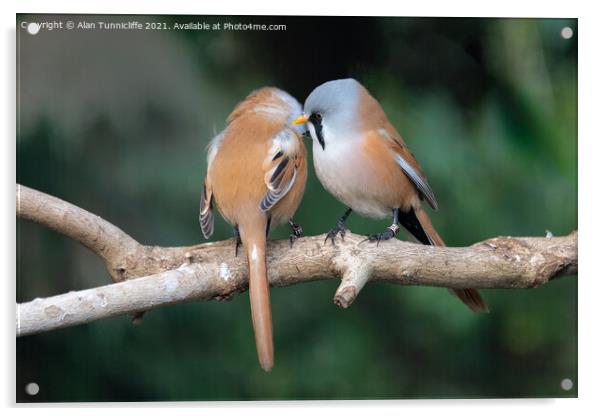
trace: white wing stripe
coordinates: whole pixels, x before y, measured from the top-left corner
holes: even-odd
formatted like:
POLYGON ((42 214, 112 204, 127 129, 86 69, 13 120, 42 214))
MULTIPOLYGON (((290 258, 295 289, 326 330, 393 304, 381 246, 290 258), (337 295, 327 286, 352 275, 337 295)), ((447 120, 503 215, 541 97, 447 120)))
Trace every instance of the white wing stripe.
POLYGON ((438 205, 433 192, 428 183, 416 172, 412 166, 403 159, 400 155, 396 154, 395 157, 396 161, 403 171, 414 183, 422 194, 426 199, 429 204, 434 210, 438 210, 438 205))
POLYGON ((260 208, 264 211, 268 211, 288 193, 292 187, 296 179, 297 172, 294 168, 292 176, 289 182, 286 187, 279 191, 273 190, 268 190, 262 199, 260 203, 260 208))

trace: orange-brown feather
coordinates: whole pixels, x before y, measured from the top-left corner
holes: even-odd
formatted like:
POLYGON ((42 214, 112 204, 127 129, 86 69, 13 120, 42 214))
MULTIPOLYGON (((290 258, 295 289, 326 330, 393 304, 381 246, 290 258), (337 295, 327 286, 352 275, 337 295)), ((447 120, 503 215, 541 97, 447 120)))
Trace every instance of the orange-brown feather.
POLYGON ((376 99, 375 100, 363 86, 359 98, 358 108, 359 114, 359 127, 366 135, 370 135, 373 140, 379 139, 386 143, 391 151, 398 154, 416 170, 416 172, 426 180, 426 176, 422 168, 414 156, 409 149, 402 137, 393 126, 388 119, 386 114, 376 99))
MULTIPOLYGON (((360 121, 359 126, 364 132, 365 137, 363 149, 366 159, 374 171, 373 179, 380 184, 374 184, 374 188, 384 190, 379 195, 392 207, 399 207, 405 211, 413 209, 425 232, 437 246, 445 246, 444 242, 435 229, 426 213, 421 207, 420 194, 416 186, 401 170, 392 155, 398 154, 426 181, 426 176, 420 165, 405 143, 403 139, 389 121, 381 106, 369 93, 365 88, 361 87, 358 108, 360 121)), ((452 289, 453 293, 474 312, 488 312, 488 307, 476 289, 452 289)))
MULTIPOLYGON (((268 189, 265 181, 266 169, 271 167, 263 165, 272 145, 272 138, 287 126, 287 118, 271 117, 254 110, 259 106, 272 106, 283 105, 273 93, 271 88, 265 88, 258 91, 239 104, 230 116, 228 125, 218 151, 208 171, 208 177, 212 187, 216 205, 227 221, 234 225, 238 224, 244 216, 259 209, 259 203, 268 189)), ((297 143, 294 164, 289 164, 288 169, 297 168, 297 178, 294 185, 284 198, 271 210, 273 225, 289 220, 299 204, 304 191, 307 176, 306 151, 301 136, 296 136, 297 143)))
POLYGON ((228 123, 216 153, 209 166, 206 183, 210 185, 215 204, 222 215, 232 226, 237 226, 249 263, 249 288, 252 317, 259 361, 264 370, 269 371, 274 364, 273 351, 272 326, 266 260, 266 230, 269 216, 273 225, 289 221, 300 202, 304 191, 307 173, 305 148, 300 135, 295 134, 296 146, 292 146, 294 151, 287 155, 291 160, 284 173, 285 178, 291 178, 293 169, 297 170, 296 179, 287 193, 267 212, 260 210, 260 202, 268 190, 266 181, 267 171, 274 166, 265 162, 273 145, 273 137, 289 126, 287 114, 288 105, 273 88, 264 88, 253 93, 238 105, 228 118, 228 123))
POLYGON ((239 225, 240 237, 247 256, 249 267, 249 292, 252 320, 258 357, 261 367, 266 371, 270 371, 274 364, 274 357, 272 329, 272 322, 269 291, 269 281, 267 275, 266 252, 266 234, 267 218, 263 215, 259 215, 256 219, 239 225))
MULTIPOLYGON (((482 298, 477 290, 473 289, 449 289, 454 294, 466 305, 474 312, 485 313, 489 311, 488 306, 482 298)), ((445 246, 444 242, 435 229, 425 211, 420 207, 414 211, 418 219, 424 230, 430 237, 436 246, 445 246)))
POLYGON ((406 211, 420 205, 419 195, 415 185, 401 170, 394 158, 394 150, 391 143, 386 141, 379 133, 373 130, 367 132, 364 136, 362 151, 363 158, 370 173, 362 179, 367 182, 366 187, 367 197, 376 198, 383 203, 392 209, 397 208, 401 208, 406 211))

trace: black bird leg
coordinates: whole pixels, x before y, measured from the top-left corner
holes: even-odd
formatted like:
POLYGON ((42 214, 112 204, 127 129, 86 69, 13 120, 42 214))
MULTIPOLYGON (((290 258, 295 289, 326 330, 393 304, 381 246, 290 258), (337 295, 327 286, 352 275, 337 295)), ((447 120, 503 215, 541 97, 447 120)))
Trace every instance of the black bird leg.
POLYGON ((290 227, 291 225, 292 234, 290 234, 289 238, 291 249, 293 245, 293 244, 297 239, 303 235, 303 231, 302 227, 291 219, 292 220, 289 220, 290 227))
POLYGON ((235 253, 235 257, 237 257, 238 253, 238 249, 241 244, 241 240, 240 235, 238 228, 238 226, 235 226, 234 228, 235 238, 236 236, 235 253))
POLYGON ((348 208, 341 218, 338 221, 336 226, 328 232, 326 237, 324 243, 330 238, 334 246, 335 243, 335 239, 338 234, 340 234, 343 241, 347 230, 346 221, 353 209, 348 208))
POLYGON ((372 242, 376 241, 378 247, 379 242, 382 241, 388 240, 394 237, 400 229, 399 224, 399 209, 393 209, 393 222, 385 231, 381 233, 371 234, 368 236, 367 240, 372 242))
POLYGON ((266 234, 266 238, 267 240, 270 231, 272 216, 271 218, 271 214, 267 217, 266 234))

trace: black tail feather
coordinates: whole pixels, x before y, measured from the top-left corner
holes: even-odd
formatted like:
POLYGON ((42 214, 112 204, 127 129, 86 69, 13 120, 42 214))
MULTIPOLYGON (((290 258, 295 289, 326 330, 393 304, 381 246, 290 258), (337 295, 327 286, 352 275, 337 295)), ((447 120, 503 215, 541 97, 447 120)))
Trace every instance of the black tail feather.
POLYGON ((399 223, 419 241, 423 244, 428 245, 434 245, 431 239, 426 232, 420 222, 416 216, 415 212, 413 209, 407 212, 398 211, 398 217, 399 223))

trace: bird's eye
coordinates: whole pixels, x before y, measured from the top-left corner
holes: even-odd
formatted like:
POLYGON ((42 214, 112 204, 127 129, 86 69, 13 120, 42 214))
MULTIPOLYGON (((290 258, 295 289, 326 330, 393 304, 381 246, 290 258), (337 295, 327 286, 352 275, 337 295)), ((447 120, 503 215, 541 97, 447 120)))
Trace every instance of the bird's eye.
POLYGON ((315 124, 320 124, 322 121, 323 117, 322 113, 318 112, 313 112, 315 113, 312 113, 309 119, 309 120, 315 124))

